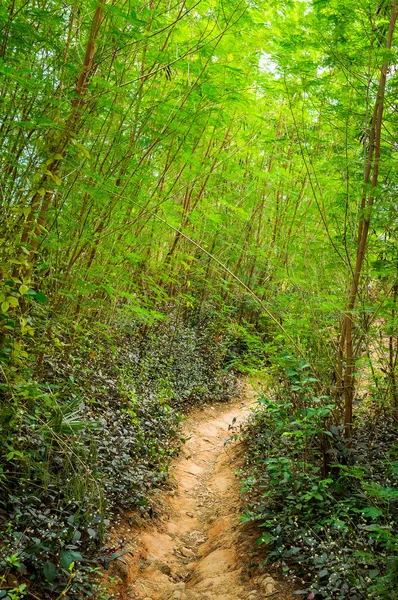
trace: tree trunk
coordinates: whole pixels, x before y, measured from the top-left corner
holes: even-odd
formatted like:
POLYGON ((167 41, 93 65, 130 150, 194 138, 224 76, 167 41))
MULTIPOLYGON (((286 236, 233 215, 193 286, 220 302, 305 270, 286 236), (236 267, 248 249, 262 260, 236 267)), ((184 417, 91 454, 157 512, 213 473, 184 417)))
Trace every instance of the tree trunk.
MULTIPOLYGON (((356 260, 352 275, 347 304, 342 322, 338 352, 338 363, 337 372, 339 393, 344 391, 344 418, 345 436, 349 441, 352 437, 353 404, 355 385, 354 371, 355 365, 355 358, 353 348, 353 311, 357 297, 360 278, 364 260, 368 237, 369 228, 371 220, 371 213, 375 197, 375 189, 378 184, 379 167, 381 148, 381 135, 384 105, 384 98, 389 61, 386 57, 382 66, 379 81, 377 95, 374 107, 369 140, 369 146, 364 169, 364 189, 361 204, 361 211, 358 232, 356 260)), ((391 12, 386 47, 388 52, 391 48, 397 17, 397 11, 396 0, 391 3, 391 12)))
POLYGON ((46 170, 41 178, 36 190, 33 194, 30 206, 30 212, 27 218, 21 237, 21 245, 30 244, 30 250, 28 271, 32 269, 35 259, 40 229, 45 223, 48 210, 52 204, 54 193, 53 187, 54 183, 58 184, 58 175, 63 161, 66 148, 76 130, 81 117, 88 83, 92 74, 94 53, 99 31, 103 18, 103 8, 106 2, 102 0, 98 5, 94 14, 83 63, 74 91, 74 97, 71 103, 71 109, 65 124, 65 130, 58 142, 50 150, 51 162, 48 162, 46 170))

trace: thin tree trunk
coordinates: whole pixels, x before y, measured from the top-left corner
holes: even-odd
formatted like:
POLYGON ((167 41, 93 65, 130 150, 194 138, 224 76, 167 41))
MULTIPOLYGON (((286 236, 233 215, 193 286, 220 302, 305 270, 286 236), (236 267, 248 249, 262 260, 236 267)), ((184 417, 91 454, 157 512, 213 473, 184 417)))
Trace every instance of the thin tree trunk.
POLYGON ((50 149, 50 153, 53 157, 39 183, 32 197, 29 213, 21 237, 21 246, 30 243, 29 267, 30 271, 34 265, 40 230, 46 220, 46 215, 54 196, 53 184, 58 182, 58 174, 64 158, 64 152, 80 121, 87 88, 92 72, 95 47, 103 17, 103 8, 106 0, 102 0, 95 10, 82 68, 78 77, 71 106, 71 110, 65 124, 65 131, 56 145, 50 149))
MULTIPOLYGON (((347 304, 342 324, 340 337, 337 375, 340 379, 338 389, 344 388, 344 419, 345 435, 347 439, 352 439, 352 424, 355 381, 354 375, 355 359, 353 348, 353 311, 357 297, 359 283, 363 265, 367 243, 372 209, 375 197, 374 191, 378 183, 379 168, 381 149, 381 135, 384 105, 384 98, 389 62, 386 58, 383 64, 381 70, 371 126, 368 154, 364 172, 364 190, 361 203, 361 213, 358 228, 358 236, 356 260, 353 271, 347 304), (343 365, 345 361, 345 371, 343 374, 343 365), (370 193, 367 192, 370 183, 370 193)), ((388 52, 391 48, 397 17, 396 0, 391 4, 391 13, 386 48, 388 52)))

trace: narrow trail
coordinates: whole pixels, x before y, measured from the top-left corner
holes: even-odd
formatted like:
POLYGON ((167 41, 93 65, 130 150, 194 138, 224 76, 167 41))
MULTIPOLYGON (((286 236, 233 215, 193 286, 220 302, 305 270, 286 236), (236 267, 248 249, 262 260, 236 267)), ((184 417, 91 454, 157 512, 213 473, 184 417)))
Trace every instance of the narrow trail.
POLYGON ((188 438, 180 454, 171 467, 171 474, 175 482, 175 490, 162 493, 162 520, 158 520, 140 531, 129 554, 124 557, 119 565, 119 574, 124 581, 123 600, 245 600, 262 600, 270 597, 282 600, 292 597, 268 573, 258 572, 256 577, 252 577, 248 569, 250 558, 244 547, 251 551, 256 549, 252 538, 243 542, 239 515, 241 511, 239 484, 235 472, 239 465, 239 457, 235 443, 225 444, 231 435, 231 427, 237 427, 247 419, 255 393, 249 388, 244 399, 229 404, 203 408, 194 412, 187 421, 184 434, 188 438))

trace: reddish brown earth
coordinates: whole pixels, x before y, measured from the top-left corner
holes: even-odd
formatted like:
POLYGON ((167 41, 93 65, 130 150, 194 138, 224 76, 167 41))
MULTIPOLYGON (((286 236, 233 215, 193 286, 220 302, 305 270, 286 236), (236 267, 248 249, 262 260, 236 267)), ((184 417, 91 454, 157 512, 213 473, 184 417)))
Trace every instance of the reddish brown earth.
POLYGON ((188 440, 171 468, 174 490, 162 492, 162 517, 148 525, 130 529, 122 525, 116 535, 128 540, 127 552, 114 563, 109 579, 118 590, 113 597, 125 600, 260 600, 267 598, 286 600, 293 597, 287 585, 276 582, 265 570, 257 569, 251 573, 250 564, 255 558, 254 532, 242 526, 239 517, 242 509, 239 482, 235 474, 240 462, 239 444, 231 441, 231 426, 236 427, 244 422, 254 401, 254 391, 249 388, 243 401, 203 408, 192 413, 185 425, 185 436, 188 440))

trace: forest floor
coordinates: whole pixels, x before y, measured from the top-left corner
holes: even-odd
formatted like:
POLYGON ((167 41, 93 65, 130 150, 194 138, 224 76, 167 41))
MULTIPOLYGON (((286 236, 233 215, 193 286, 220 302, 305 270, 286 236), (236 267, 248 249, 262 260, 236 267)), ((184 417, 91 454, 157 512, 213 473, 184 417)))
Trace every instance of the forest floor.
POLYGON ((266 598, 285 600, 292 597, 292 589, 285 583, 278 583, 259 563, 259 552, 254 544, 259 532, 252 526, 242 525, 239 518, 242 511, 239 481, 235 472, 241 465, 242 455, 240 443, 231 440, 231 436, 247 417, 254 400, 254 390, 248 387, 243 400, 194 410, 185 424, 185 444, 171 466, 171 489, 160 492, 157 502, 159 506, 157 517, 153 522, 135 525, 133 514, 116 529, 113 540, 122 540, 124 548, 123 556, 113 562, 108 579, 108 589, 114 591, 114 598, 156 600, 262 600, 266 598))

